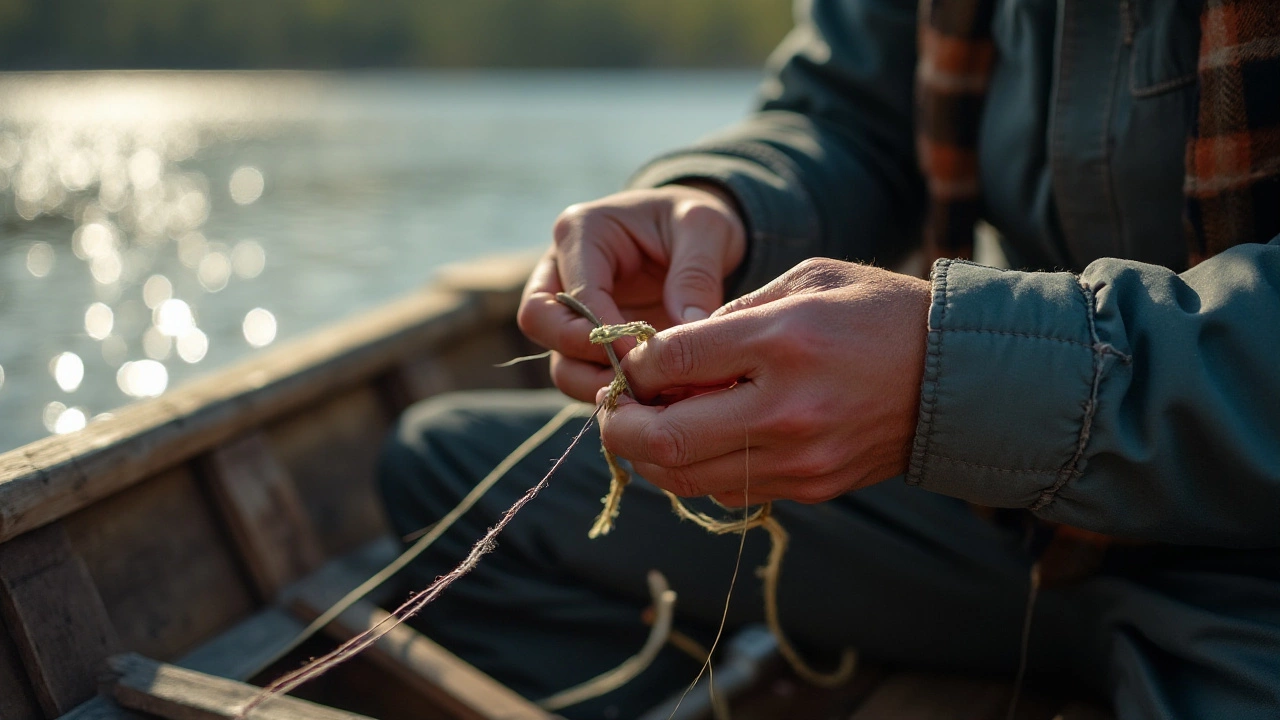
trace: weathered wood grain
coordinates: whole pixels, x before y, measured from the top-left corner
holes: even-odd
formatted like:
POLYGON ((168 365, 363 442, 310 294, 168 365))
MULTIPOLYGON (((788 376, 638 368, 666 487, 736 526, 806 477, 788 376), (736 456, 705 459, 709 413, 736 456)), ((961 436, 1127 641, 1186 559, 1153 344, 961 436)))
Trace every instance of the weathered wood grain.
POLYGON ((55 716, 68 712, 94 695, 99 664, 120 646, 115 631, 84 563, 74 550, 61 523, 54 523, 0 545, 0 608, 25 666, 37 700, 46 715, 55 716))
MULTIPOLYGON (((432 704, 449 716, 463 720, 531 719, 549 720, 552 716, 406 625, 399 625, 390 631, 364 654, 367 659, 416 689, 432 704)), ((314 618, 341 599, 349 590, 362 582, 382 565, 369 563, 373 552, 360 556, 354 556, 344 563, 330 563, 325 569, 294 585, 287 593, 289 606, 306 619, 314 618)), ((326 628, 327 633, 341 641, 381 623, 389 614, 369 601, 360 601, 326 628)))
MULTIPOLYGON (((173 720, 233 720, 256 695, 260 688, 157 662, 136 654, 113 656, 108 663, 112 671, 119 674, 112 691, 116 700, 122 706, 173 720)), ((250 720, 360 720, 362 716, 288 697, 278 697, 267 702, 249 714, 250 720)))
POLYGON ((376 460, 392 422, 382 399, 371 385, 340 393, 307 408, 304 412, 283 418, 267 427, 266 432, 275 455, 292 478, 313 526, 318 530, 320 546, 327 557, 343 553, 389 532, 374 480, 376 460))
POLYGON ((134 711, 123 708, 110 698, 100 696, 87 701, 70 712, 60 717, 59 720, 149 720, 154 716, 144 716, 134 711))
POLYGON ((168 660, 185 652, 251 614, 256 606, 248 581, 237 560, 231 542, 211 508, 207 494, 191 471, 179 466, 69 516, 63 522, 73 545, 85 562, 125 648, 168 660))
POLYGON ((433 290, 418 293, 308 337, 288 343, 160 397, 121 409, 112 420, 93 423, 80 432, 46 438, 0 456, 0 541, 47 523, 222 443, 245 429, 299 408, 334 391, 363 382, 410 356, 419 355, 486 325, 486 312, 478 296, 449 291, 433 290))
POLYGON ((3 623, 0 623, 0 720, 41 720, 44 716, 27 679, 27 675, 17 648, 10 637, 3 623))
POLYGON ((243 681, 253 677, 291 640, 303 629, 304 624, 294 615, 282 607, 272 606, 258 612, 180 658, 174 663, 184 668, 212 675, 243 681))
POLYGON ((216 448, 201 461, 202 473, 217 503, 261 598, 269 603, 287 585, 319 567, 323 562, 324 556, 319 539, 290 475, 274 455, 265 437, 257 431, 216 448))

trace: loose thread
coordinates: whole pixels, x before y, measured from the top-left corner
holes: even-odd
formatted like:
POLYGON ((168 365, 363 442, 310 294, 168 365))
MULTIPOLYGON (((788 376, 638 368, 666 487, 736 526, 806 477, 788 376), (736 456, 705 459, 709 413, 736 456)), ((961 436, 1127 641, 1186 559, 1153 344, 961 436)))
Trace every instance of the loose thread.
POLYGON ((541 708, 553 712, 605 694, 623 686, 638 676, 651 665, 665 644, 671 639, 676 595, 670 588, 666 579, 658 570, 651 570, 647 578, 655 610, 655 616, 649 636, 639 652, 616 667, 579 685, 560 692, 537 703, 541 708))
MULTIPOLYGON (((601 405, 596 407, 563 453, 539 482, 524 493, 475 544, 465 559, 450 572, 437 578, 429 587, 414 594, 381 622, 351 638, 329 653, 278 679, 267 686, 242 709, 236 720, 243 720, 259 705, 278 694, 284 694, 321 675, 374 644, 388 632, 415 615, 434 600, 455 581, 469 573, 482 557, 496 548, 496 538, 523 507, 548 485, 550 479, 581 440, 600 411, 601 405)), ((469 498, 473 503, 491 487, 492 483, 480 490, 480 485, 449 515, 455 517, 447 524, 442 520, 433 531, 419 541, 424 548, 447 530, 448 525, 465 511, 464 506, 469 498)), ((549 428, 558 419, 561 424, 571 416, 570 407, 576 413, 581 411, 578 406, 569 406, 543 428, 549 428)), ((520 447, 490 474, 499 477, 498 470, 506 465, 508 470, 516 461, 507 462, 519 452, 520 447)), ((531 443, 532 437, 521 448, 529 445, 527 452, 541 443, 531 443)), ((389 565, 381 574, 389 576, 394 572, 389 565)), ((326 615, 337 616, 333 608, 326 615)), ((361 587, 369 586, 372 580, 361 587)))
POLYGON ((1035 607, 1037 601, 1041 583, 1041 567, 1038 561, 1030 565, 1029 574, 1028 597, 1024 615, 1024 620, 1021 634, 1019 650, 1019 661, 1012 693, 1006 715, 1007 720, 1014 720, 1028 666, 1030 637, 1035 607))

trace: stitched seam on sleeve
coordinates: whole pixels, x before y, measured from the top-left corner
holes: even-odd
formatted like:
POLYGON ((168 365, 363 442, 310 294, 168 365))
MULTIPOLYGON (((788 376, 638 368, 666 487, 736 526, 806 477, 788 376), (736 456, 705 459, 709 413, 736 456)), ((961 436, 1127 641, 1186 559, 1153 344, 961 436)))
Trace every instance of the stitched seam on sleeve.
POLYGON ((930 457, 956 464, 990 471, 1013 474, 1030 474, 1057 475, 1061 469, 1016 469, 1000 467, 978 463, 934 452, 930 457))
POLYGON ((942 332, 947 306, 947 274, 950 261, 945 259, 935 262, 933 282, 933 304, 938 307, 939 315, 936 328, 930 320, 926 347, 925 370, 921 391, 920 416, 906 480, 907 485, 918 485, 922 482, 928 450, 934 427, 934 416, 936 412, 942 349, 942 332))
POLYGON ((947 332, 952 333, 987 334, 1016 337, 1020 338, 1055 342, 1074 346, 1093 351, 1094 345, 1074 340, 1045 335, 1019 332, 974 328, 947 328, 947 332))
POLYGON ((1039 511, 1049 506, 1056 498, 1059 491, 1070 481, 1080 475, 1079 467, 1089 440, 1096 411, 1099 389, 1106 366, 1105 359, 1109 354, 1116 357, 1127 365, 1131 360, 1128 356, 1118 351, 1108 343, 1103 343, 1097 334, 1094 291, 1082 279, 1078 284, 1084 299, 1087 324, 1092 342, 1092 379, 1089 397, 1084 406, 1084 412, 1074 453, 1065 465, 1058 471, 1056 480, 1051 486, 1043 491, 1030 510, 1039 511))

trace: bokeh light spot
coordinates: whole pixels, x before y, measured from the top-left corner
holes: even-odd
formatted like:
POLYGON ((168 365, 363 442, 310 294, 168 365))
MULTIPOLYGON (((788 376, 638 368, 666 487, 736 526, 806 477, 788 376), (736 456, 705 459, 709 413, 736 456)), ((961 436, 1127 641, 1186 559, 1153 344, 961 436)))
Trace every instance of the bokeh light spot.
POLYGON ((184 301, 171 298, 160 304, 155 310, 153 316, 153 322, 159 332, 172 337, 181 336, 195 327, 195 320, 190 306, 184 301))
POLYGON ((86 332, 90 337, 96 340, 104 340, 111 332, 114 325, 114 314, 111 308, 102 302, 96 302, 88 306, 84 318, 84 324, 86 332))
POLYGON ((140 398, 157 396, 163 393, 167 386, 168 380, 167 370, 163 364, 154 360, 148 359, 129 362, 121 366, 117 373, 117 386, 127 395, 140 398))
POLYGON ((42 417, 43 424, 49 432, 54 432, 57 422, 60 417, 67 409, 66 405, 57 401, 47 403, 43 410, 42 417))
POLYGON ((144 332, 142 340, 144 353, 151 359, 160 360, 167 359, 171 351, 173 342, 172 338, 161 331, 153 325, 144 332))
POLYGON ((232 263, 223 252, 210 252, 200 261, 197 272, 197 278, 201 286, 208 292, 218 292, 226 287, 232 270, 232 263))
POLYGON ((87 419, 84 411, 79 408, 73 407, 67 409, 60 413, 54 423, 53 432, 60 434, 64 434, 77 431, 84 428, 87 423, 87 419))
POLYGON ((32 244, 27 253, 26 264, 28 272, 35 277, 40 278, 46 277, 53 268, 56 257, 54 249, 48 242, 37 242, 32 244))
POLYGON ((188 363, 194 364, 200 362, 208 352, 208 337, 198 329, 194 329, 179 337, 176 342, 177 353, 181 359, 188 363))
POLYGON ((235 203, 242 205, 250 204, 257 200, 262 194, 265 184, 264 178, 260 170, 251 166, 242 166, 232 173, 229 183, 229 190, 231 197, 235 203))
POLYGON ((243 333, 246 340, 252 347, 259 348, 270 344, 275 338, 277 331, 277 323, 273 314, 262 308, 255 308, 246 314, 243 324, 243 333))
POLYGON ((257 277, 263 270, 265 266, 265 251, 259 243, 253 240, 247 240, 236 243, 231 252, 231 261, 235 274, 244 279, 251 279, 257 277))
POLYGON ((69 393, 75 391, 83 381, 85 368, 83 362, 79 356, 72 352, 63 352, 53 358, 50 362, 50 371, 59 387, 65 392, 69 393))
POLYGON ((173 292, 172 282, 165 276, 157 274, 149 277, 143 285, 143 299, 148 308, 154 309, 164 302, 172 298, 173 292))

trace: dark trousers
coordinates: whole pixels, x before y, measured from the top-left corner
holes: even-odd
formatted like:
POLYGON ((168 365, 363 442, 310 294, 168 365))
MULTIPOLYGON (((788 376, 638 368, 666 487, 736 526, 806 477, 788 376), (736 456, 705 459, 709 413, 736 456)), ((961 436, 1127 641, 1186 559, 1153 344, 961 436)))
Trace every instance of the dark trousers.
MULTIPOLYGON (((586 536, 609 482, 596 433, 591 431, 550 483, 499 538, 498 549, 413 622, 438 642, 527 697, 539 699, 608 670, 639 649, 648 632, 641 613, 649 603, 646 572, 661 569, 677 593, 677 628, 708 640, 719 623, 739 541, 737 536, 714 537, 674 517, 664 496, 640 479, 628 489, 614 533, 593 541, 586 536)), ((1011 678, 1017 666, 1030 563, 1023 532, 981 520, 963 502, 891 481, 816 506, 777 502, 775 512, 793 540, 782 569, 779 607, 786 632, 820 665, 852 646, 868 661, 906 667, 995 674, 1011 678)), ((1113 704, 1119 718, 1280 718, 1280 552, 1161 546, 1112 549, 1101 571, 1083 582, 1043 591, 1036 605, 1028 647, 1031 677, 1093 691, 1113 704)), ((554 391, 452 393, 410 408, 386 446, 378 471, 388 513, 396 532, 406 534, 435 522, 504 457, 569 401, 554 391)), ((574 420, 524 460, 407 571, 407 582, 422 588, 453 566, 517 496, 542 477, 583 421, 574 420)), ((609 695, 563 712, 566 717, 632 717, 689 683, 699 666, 670 649, 636 681, 609 695)), ((762 530, 750 533, 727 625, 730 629, 762 619, 762 592, 752 569, 762 564, 769 545, 762 530)))

